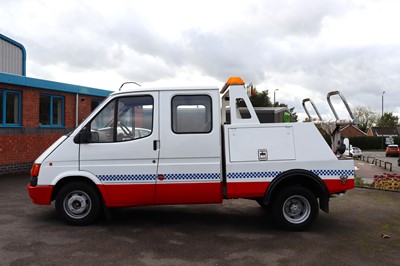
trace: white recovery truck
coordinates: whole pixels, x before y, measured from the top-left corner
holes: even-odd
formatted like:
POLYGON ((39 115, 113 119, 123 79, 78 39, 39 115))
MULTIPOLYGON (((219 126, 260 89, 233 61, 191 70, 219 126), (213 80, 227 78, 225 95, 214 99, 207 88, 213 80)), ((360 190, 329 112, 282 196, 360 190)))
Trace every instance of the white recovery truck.
MULTIPOLYGON (((32 168, 28 190, 33 203, 49 205, 55 199, 55 209, 68 224, 85 225, 93 222, 105 208, 148 205, 222 203, 224 199, 244 198, 256 200, 261 206, 269 210, 277 224, 287 229, 300 230, 309 226, 316 218, 320 209, 329 212, 329 198, 354 188, 354 160, 344 160, 335 155, 338 137, 333 137, 333 153, 314 123, 277 123, 261 124, 250 101, 243 82, 239 77, 231 77, 222 88, 174 88, 142 89, 114 92, 79 126, 69 135, 63 136, 38 157, 32 168), (238 101, 246 104, 250 118, 243 118, 239 112, 238 101), (230 121, 227 121, 227 110, 230 110, 230 121)), ((337 136, 340 121, 335 121, 331 131, 332 136, 337 136)))

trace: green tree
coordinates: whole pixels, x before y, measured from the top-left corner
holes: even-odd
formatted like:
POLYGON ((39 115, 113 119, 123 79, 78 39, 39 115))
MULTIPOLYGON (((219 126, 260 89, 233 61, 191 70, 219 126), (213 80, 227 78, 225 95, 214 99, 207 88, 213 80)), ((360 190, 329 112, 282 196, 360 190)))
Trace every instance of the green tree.
MULTIPOLYGON (((254 108, 255 107, 272 107, 272 104, 269 96, 268 95, 268 90, 266 91, 259 92, 256 88, 251 82, 246 88, 249 93, 250 93, 250 97, 249 98, 254 108)), ((240 104, 239 102, 239 107, 244 107, 246 103, 242 102, 240 104)))
POLYGON ((268 95, 268 91, 265 91, 259 92, 256 90, 255 89, 253 93, 250 97, 250 100, 254 108, 255 107, 272 107, 272 104, 269 96, 268 95))
POLYGON ((392 112, 388 113, 385 112, 381 118, 379 118, 377 125, 379 127, 397 127, 399 122, 399 117, 394 115, 393 114, 392 112))
POLYGON ((375 111, 367 107, 363 107, 359 106, 354 108, 353 113, 354 117, 359 120, 358 128, 366 133, 369 128, 370 128, 377 123, 378 119, 378 113, 375 111))

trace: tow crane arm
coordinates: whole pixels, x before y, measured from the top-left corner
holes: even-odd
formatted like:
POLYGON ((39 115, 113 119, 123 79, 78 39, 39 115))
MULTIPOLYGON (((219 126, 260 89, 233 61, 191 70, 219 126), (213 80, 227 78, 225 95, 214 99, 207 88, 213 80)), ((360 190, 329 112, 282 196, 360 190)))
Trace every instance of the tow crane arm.
POLYGON ((348 104, 346 99, 340 91, 332 91, 327 94, 327 101, 334 115, 336 120, 324 121, 321 116, 313 101, 309 98, 303 99, 302 104, 305 111, 309 119, 329 134, 331 139, 331 147, 333 152, 337 155, 343 154, 345 150, 345 146, 342 141, 340 133, 340 127, 348 125, 354 125, 358 124, 358 120, 354 118, 354 116, 348 104), (337 95, 341 98, 341 99, 347 110, 351 119, 340 119, 331 101, 331 97, 337 95), (314 121, 307 108, 306 105, 307 102, 309 102, 313 108, 319 119, 314 120, 314 121))

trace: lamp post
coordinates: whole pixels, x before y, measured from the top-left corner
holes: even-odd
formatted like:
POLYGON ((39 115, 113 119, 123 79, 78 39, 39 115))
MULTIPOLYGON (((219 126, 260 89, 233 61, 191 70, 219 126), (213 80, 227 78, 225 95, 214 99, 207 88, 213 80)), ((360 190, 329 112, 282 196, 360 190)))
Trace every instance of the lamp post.
POLYGON ((274 92, 274 99, 273 106, 275 106, 276 100, 276 91, 280 90, 279 89, 275 89, 274 92))
MULTIPOLYGON (((382 109, 381 124, 382 122, 382 121, 384 113, 384 97, 385 91, 383 91, 382 94, 382 109)), ((382 149, 384 149, 384 137, 382 137, 382 149)))

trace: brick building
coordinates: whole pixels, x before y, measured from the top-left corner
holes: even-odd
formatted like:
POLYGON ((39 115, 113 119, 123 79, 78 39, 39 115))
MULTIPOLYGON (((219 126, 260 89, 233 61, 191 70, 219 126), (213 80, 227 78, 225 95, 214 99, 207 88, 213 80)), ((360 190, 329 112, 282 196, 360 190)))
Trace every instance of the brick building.
POLYGON ((372 127, 367 131, 368 136, 385 137, 399 137, 400 135, 400 127, 372 127))
POLYGON ((348 125, 340 129, 341 136, 344 138, 359 137, 366 137, 367 135, 366 133, 361 130, 357 127, 353 125, 348 125))
POLYGON ((32 162, 50 145, 62 135, 72 131, 105 97, 109 95, 109 91, 26 77, 26 51, 23 45, 5 36, 0 33, 0 174, 23 171, 30 169, 32 162))
POLYGON ((32 162, 50 145, 62 135, 71 131, 111 92, 109 91, 38 79, 15 75, 10 74, 0 73, 0 174, 12 172, 17 172, 30 169, 32 162))

